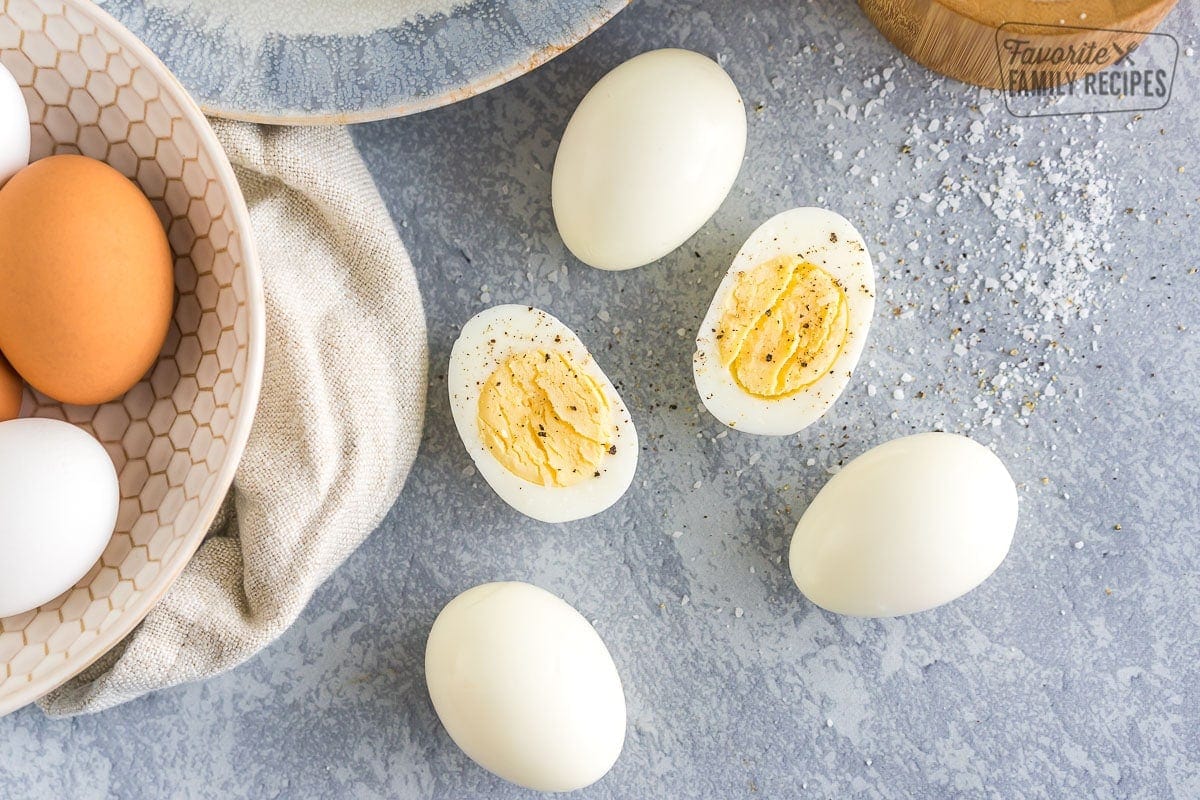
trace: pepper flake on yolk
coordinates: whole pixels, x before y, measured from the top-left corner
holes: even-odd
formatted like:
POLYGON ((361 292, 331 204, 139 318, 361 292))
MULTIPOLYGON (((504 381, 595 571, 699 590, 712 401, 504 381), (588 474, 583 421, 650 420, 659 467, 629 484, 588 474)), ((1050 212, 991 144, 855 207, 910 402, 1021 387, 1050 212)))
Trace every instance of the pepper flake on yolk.
POLYGON ((722 313, 716 335, 721 360, 739 386, 750 395, 769 400, 786 398, 803 390, 820 380, 831 368, 848 338, 848 306, 845 290, 828 272, 796 256, 783 255, 737 274, 735 286, 722 313))
POLYGON ((481 391, 478 412, 478 428, 484 445, 503 466, 518 477, 542 486, 567 487, 599 474, 600 463, 611 450, 615 433, 609 401, 601 384, 585 372, 566 354, 541 350, 529 350, 511 355, 494 370, 481 391))

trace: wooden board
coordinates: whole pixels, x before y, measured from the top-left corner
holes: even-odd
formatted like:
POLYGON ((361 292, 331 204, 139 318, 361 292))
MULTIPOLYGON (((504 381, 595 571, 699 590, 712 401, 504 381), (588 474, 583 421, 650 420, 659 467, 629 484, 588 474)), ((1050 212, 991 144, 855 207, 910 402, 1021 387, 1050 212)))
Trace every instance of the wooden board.
POLYGON ((1006 85, 997 50, 997 31, 1003 24, 1005 33, 1015 32, 1035 46, 1116 45, 1126 49, 1144 38, 1134 33, 1100 33, 1093 29, 1113 29, 1146 33, 1152 31, 1175 5, 1178 0, 859 0, 859 4, 878 29, 901 51, 932 70, 969 83, 1001 89, 1006 85))

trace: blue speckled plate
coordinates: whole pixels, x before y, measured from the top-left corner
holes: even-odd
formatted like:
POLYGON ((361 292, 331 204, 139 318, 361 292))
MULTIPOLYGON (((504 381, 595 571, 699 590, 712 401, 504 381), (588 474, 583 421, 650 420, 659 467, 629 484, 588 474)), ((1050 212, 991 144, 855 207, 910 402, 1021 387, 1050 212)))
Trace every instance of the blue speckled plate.
POLYGON ((242 120, 286 124, 358 122, 413 113, 464 99, 529 71, 586 37, 631 0, 101 0, 102 5, 159 55, 209 113, 242 120))

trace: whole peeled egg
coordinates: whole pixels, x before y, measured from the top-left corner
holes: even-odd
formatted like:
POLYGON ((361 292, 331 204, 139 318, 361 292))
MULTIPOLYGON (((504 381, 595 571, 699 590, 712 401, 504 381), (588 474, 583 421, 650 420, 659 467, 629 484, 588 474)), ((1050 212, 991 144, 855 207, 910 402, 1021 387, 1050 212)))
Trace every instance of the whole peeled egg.
POLYGON ((641 54, 610 71, 583 98, 566 127, 555 161, 552 180, 553 215, 565 244, 578 259, 598 269, 622 270, 649 264, 672 251, 693 235, 718 208, 736 179, 745 151, 747 127, 743 102, 730 77, 717 63, 699 53, 678 49, 662 49, 641 54))
POLYGON ((849 221, 833 211, 812 207, 794 209, 775 215, 756 229, 739 251, 718 288, 697 335, 693 366, 695 385, 706 408, 723 423, 737 430, 763 435, 791 435, 821 418, 843 392, 861 355, 871 323, 875 302, 874 272, 864 239, 849 221))
POLYGON ((89 405, 110 401, 129 390, 153 365, 165 341, 173 309, 174 291, 172 254, 162 225, 149 201, 134 183, 105 163, 74 154, 43 158, 21 171, 0 190, 0 350, 29 385, 63 403, 89 405))
POLYGON ((23 383, 20 378, 10 366, 4 356, 0 353, 0 422, 4 422, 18 417, 22 403, 23 383))
POLYGON ((20 88, 12 74, 0 63, 0 188, 14 175, 28 164, 31 144, 28 110, 20 88))
POLYGON ((936 432, 909 436, 884 443, 855 458, 823 487, 803 515, 792 538, 789 557, 791 572, 798 587, 814 603, 832 612, 865 617, 891 617, 923 611, 954 600, 982 583, 1003 561, 1011 545, 1018 513, 1016 488, 1004 464, 991 450, 963 436, 936 432))
POLYGON ((51 419, 27 418, 0 423, 0 551, 0 618, 22 613, 52 600, 82 578, 102 554, 113 533, 119 502, 118 479, 111 459, 97 440, 71 424, 51 419))
POLYGON ((426 679, 434 709, 453 741, 478 764, 502 778, 523 787, 546 792, 572 791, 593 783, 609 771, 622 751, 626 726, 626 705, 619 674, 606 646, 586 619, 565 601, 538 587, 518 581, 481 584, 460 594, 442 609, 430 631, 425 656, 426 679))

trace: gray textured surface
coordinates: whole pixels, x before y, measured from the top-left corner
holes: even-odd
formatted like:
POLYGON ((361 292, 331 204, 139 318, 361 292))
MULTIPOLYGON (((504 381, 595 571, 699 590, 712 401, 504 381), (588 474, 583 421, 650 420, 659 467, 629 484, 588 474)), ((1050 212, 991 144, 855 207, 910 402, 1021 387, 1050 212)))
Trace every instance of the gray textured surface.
MULTIPOLYGON (((902 64, 850 3, 830 0, 806 4, 639 2, 589 41, 530 76, 459 106, 355 131, 413 253, 427 300, 433 361, 426 439, 413 476, 387 521, 317 596, 299 624, 264 654, 224 677, 151 697, 94 717, 52 722, 31 707, 0 721, 0 782, 4 796, 526 797, 475 767, 448 740, 431 711, 421 675, 424 634, 440 606, 463 588, 489 579, 524 578, 562 595, 597 623, 624 677, 631 720, 624 754, 610 775, 578 797, 1200 797, 1200 486, 1198 245, 1197 60, 1184 54, 1169 108, 1147 116, 1029 121, 1020 129, 982 93, 902 64), (575 103, 602 73, 638 51, 673 44, 721 55, 752 110, 747 160, 734 191, 712 222, 677 253, 644 270, 609 275, 570 262, 553 230, 548 189, 556 139, 575 103), (940 426, 994 445, 1020 483, 1021 515, 1013 550, 996 575, 964 599, 932 612, 887 622, 838 618, 815 609, 795 591, 782 561, 791 529, 832 466, 893 436, 940 426), (692 331, 739 243, 768 214, 819 199, 855 221, 881 258, 881 302, 863 364, 844 398, 824 420, 799 436, 771 441, 730 433, 698 410, 690 373, 692 331), (444 398, 444 364, 459 325, 486 304, 489 300, 540 303, 574 327, 624 393, 646 446, 633 490, 601 517, 556 528, 519 518, 471 472, 444 398), (1091 308, 1090 319, 1034 323, 1033 308, 1047 296, 998 279, 1020 259, 1053 253, 1047 272, 1088 248, 1039 223, 1057 219, 1109 247, 1096 271, 1076 276, 1071 293, 1091 308), (858 108, 881 91, 862 82, 889 67, 894 90, 856 122, 823 102, 847 88, 858 108), (938 135, 911 133, 936 115, 945 121, 938 135), (946 139, 947 159, 931 156, 930 139, 946 139), (1018 178, 996 178, 1008 154, 1018 178), (945 195, 958 199, 959 211, 935 209, 945 195)), ((1178 8, 1165 27, 1195 45, 1196 12, 1178 8)))

